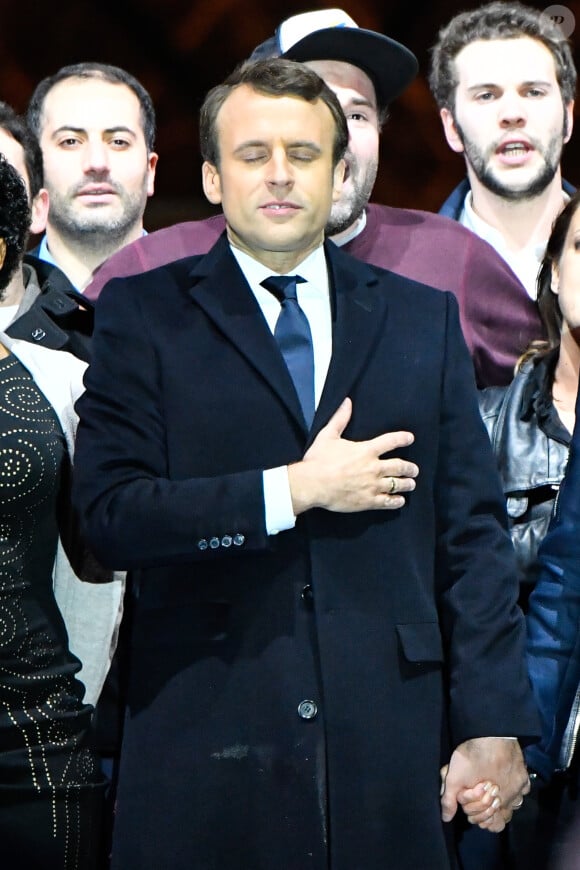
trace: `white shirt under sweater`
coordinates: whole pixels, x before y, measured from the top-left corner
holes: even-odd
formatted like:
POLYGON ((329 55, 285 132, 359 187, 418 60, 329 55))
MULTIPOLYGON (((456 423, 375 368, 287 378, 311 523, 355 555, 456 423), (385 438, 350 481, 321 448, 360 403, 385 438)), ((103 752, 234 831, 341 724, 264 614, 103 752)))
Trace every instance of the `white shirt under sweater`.
POLYGON ((537 296, 537 276, 544 255, 547 242, 543 244, 533 245, 529 244, 523 250, 513 251, 507 245, 501 232, 477 215, 472 206, 472 195, 470 190, 466 196, 463 208, 459 217, 459 222, 480 237, 494 248, 501 257, 505 260, 524 287, 531 299, 535 300, 537 296))

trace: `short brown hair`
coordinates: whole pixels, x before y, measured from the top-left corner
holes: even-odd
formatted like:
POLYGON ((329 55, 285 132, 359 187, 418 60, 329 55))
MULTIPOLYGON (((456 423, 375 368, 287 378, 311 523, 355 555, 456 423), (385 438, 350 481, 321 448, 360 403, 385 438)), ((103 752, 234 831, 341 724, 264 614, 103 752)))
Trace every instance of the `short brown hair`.
POLYGON ((439 108, 447 108, 454 116, 455 92, 458 85, 454 62, 460 51, 469 44, 478 40, 503 40, 529 37, 543 44, 550 52, 554 60, 557 78, 564 106, 574 99, 577 75, 570 46, 560 28, 546 14, 517 2, 493 2, 456 15, 439 33, 437 42, 432 50, 429 84, 439 108))
POLYGON ((335 125, 335 133, 333 151, 333 165, 335 166, 345 153, 348 142, 348 131, 346 119, 336 95, 317 74, 303 64, 281 58, 269 58, 261 60, 244 62, 221 84, 209 91, 200 110, 200 146, 203 159, 215 166, 219 166, 219 147, 216 123, 218 114, 226 99, 235 88, 247 84, 259 93, 276 97, 289 96, 299 97, 312 104, 319 99, 330 109, 335 125))
POLYGON ((156 121, 154 106, 150 95, 141 83, 132 75, 122 68, 108 64, 96 62, 82 62, 62 67, 54 74, 43 79, 37 86, 31 97, 27 111, 27 122, 34 135, 40 141, 42 130, 42 117, 46 98, 49 92, 59 83, 70 79, 97 79, 113 84, 125 85, 133 92, 139 101, 142 126, 148 152, 153 152, 155 145, 156 121))

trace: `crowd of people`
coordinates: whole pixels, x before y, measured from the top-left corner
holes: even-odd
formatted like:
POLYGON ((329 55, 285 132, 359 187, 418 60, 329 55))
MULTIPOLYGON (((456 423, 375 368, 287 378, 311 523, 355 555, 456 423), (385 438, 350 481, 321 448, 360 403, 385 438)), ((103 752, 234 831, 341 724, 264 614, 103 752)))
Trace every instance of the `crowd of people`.
POLYGON ((90 61, 64 67, 37 84, 24 117, 0 103, 0 861, 5 870, 278 870, 569 870, 580 865, 577 735, 580 722, 580 398, 580 194, 561 176, 561 152, 572 135, 576 72, 569 43, 551 17, 516 1, 496 0, 455 16, 436 35, 428 78, 447 142, 465 161, 466 176, 436 214, 371 202, 388 108, 418 74, 417 58, 393 37, 361 28, 340 8, 292 15, 203 100, 199 122, 204 194, 222 214, 146 233, 142 219, 156 179, 155 110, 146 88, 123 68, 90 61))

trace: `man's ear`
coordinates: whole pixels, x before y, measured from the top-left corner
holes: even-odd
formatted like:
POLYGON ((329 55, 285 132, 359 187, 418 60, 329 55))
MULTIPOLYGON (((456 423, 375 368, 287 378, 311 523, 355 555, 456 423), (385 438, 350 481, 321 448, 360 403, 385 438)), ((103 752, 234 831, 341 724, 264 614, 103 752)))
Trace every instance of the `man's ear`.
POLYGON ((555 295, 559 295, 559 268, 557 263, 553 262, 551 266, 551 278, 550 287, 552 291, 555 295))
POLYGON ((346 167, 346 163, 344 159, 340 159, 333 171, 333 180, 332 203, 337 202, 341 196, 345 173, 346 167))
POLYGON ((440 111, 440 115, 446 139, 451 149, 457 153, 463 153, 464 147, 460 137, 458 133, 454 118, 450 110, 446 108, 442 108, 440 111))
POLYGON ((7 248, 5 240, 2 238, 0 238, 0 269, 3 267, 6 256, 7 248))
POLYGON ((154 194, 154 187, 156 168, 158 161, 158 154, 154 152, 150 152, 148 156, 147 177, 147 196, 150 197, 154 194))
POLYGON ((202 183, 204 192, 209 202, 215 205, 219 205, 222 201, 220 177, 217 167, 206 160, 202 166, 202 183))
POLYGON ((565 115, 565 131, 564 142, 567 143, 570 139, 572 134, 574 117, 573 111, 574 109, 574 102, 573 100, 568 103, 564 106, 565 115))
POLYGON ((47 189, 41 188, 37 195, 33 198, 31 205, 31 219, 30 232, 33 234, 39 234, 43 233, 46 227, 49 207, 49 195, 47 189))

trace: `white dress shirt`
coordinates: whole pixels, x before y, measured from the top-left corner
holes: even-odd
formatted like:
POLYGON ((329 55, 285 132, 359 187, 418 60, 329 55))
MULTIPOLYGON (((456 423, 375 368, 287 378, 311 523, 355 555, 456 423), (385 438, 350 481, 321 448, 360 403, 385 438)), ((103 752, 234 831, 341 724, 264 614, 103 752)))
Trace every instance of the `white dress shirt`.
POLYGON ((535 300, 537 296, 537 276, 544 255, 547 242, 539 245, 529 244, 521 251, 513 251, 507 245, 501 232, 482 219, 473 209, 471 200, 472 195, 470 190, 465 199, 462 211, 459 217, 459 222, 492 246, 507 263, 523 285, 531 299, 535 300))
MULTIPOLYGON (((313 343, 315 382, 315 404, 317 408, 325 382, 332 353, 332 330, 328 272, 324 250, 322 245, 314 251, 289 274, 302 276, 304 282, 297 285, 298 302, 309 322, 313 343)), ((288 475, 287 466, 264 470, 263 477, 265 508, 265 524, 269 535, 294 527, 296 518, 293 511, 288 475)), ((230 244, 231 249, 259 305, 268 326, 273 334, 282 305, 272 293, 261 285, 262 281, 275 273, 244 252, 230 244)))

